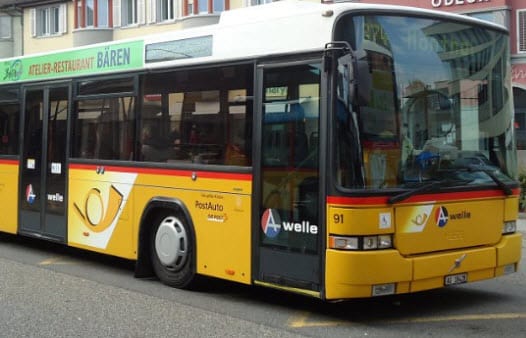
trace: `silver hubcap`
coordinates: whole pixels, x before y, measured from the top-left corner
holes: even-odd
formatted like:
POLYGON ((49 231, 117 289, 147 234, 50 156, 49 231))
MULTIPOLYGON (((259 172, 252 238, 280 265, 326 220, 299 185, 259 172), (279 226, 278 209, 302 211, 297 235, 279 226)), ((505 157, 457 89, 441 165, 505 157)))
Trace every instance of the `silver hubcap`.
POLYGON ((187 259, 188 241, 186 230, 180 220, 173 216, 169 216, 164 218, 158 228, 155 238, 155 247, 156 253, 161 263, 167 268, 171 270, 178 270, 183 267, 187 259))

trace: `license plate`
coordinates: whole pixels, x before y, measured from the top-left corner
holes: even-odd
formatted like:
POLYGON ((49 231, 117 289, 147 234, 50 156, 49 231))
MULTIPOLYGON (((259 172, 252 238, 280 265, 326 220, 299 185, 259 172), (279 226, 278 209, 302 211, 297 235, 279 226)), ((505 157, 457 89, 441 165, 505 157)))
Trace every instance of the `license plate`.
POLYGON ((444 281, 444 285, 446 286, 459 284, 466 283, 467 281, 467 273, 463 273, 459 274, 451 275, 445 277, 444 281))

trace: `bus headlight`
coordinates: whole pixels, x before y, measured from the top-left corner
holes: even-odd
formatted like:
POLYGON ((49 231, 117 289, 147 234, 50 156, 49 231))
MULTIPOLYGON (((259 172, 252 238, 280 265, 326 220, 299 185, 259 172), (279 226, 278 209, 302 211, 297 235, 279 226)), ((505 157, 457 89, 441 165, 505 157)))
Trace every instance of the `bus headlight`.
POLYGON ((517 230, 517 228, 516 221, 506 221, 508 222, 504 222, 504 225, 502 230, 502 234, 511 234, 516 232, 517 230))
POLYGON ((343 250, 358 250, 359 248, 359 241, 357 237, 352 237, 334 236, 330 235, 329 242, 330 248, 334 249, 343 250))
POLYGON ((329 246, 331 249, 344 250, 375 250, 388 249, 393 247, 391 235, 383 235, 361 236, 343 236, 329 235, 329 246))

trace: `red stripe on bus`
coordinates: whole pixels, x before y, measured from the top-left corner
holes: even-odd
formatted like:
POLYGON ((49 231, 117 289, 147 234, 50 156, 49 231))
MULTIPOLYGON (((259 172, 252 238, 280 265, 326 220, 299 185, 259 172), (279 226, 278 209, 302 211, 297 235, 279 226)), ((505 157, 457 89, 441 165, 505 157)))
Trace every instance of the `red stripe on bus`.
POLYGON ((128 173, 147 174, 158 175, 177 176, 190 177, 195 173, 200 178, 223 179, 248 181, 252 180, 252 174, 219 172, 207 171, 202 171, 160 168, 144 168, 130 167, 110 166, 106 166, 87 164, 70 164, 70 169, 92 170, 96 172, 97 168, 104 167, 105 172, 119 172, 128 173))
MULTIPOLYGON (((472 199, 483 198, 500 197, 504 195, 504 192, 500 190, 486 190, 482 191, 457 192, 436 194, 424 194, 413 196, 400 203, 411 203, 420 202, 439 201, 437 202, 464 199, 472 199)), ((388 204, 389 196, 352 197, 327 196, 327 203, 332 204, 357 205, 379 205, 388 204)), ((514 196, 518 196, 520 190, 517 188, 512 190, 514 196)))
POLYGON ((0 164, 9 165, 18 165, 19 163, 19 161, 17 160, 4 159, 0 159, 0 164))

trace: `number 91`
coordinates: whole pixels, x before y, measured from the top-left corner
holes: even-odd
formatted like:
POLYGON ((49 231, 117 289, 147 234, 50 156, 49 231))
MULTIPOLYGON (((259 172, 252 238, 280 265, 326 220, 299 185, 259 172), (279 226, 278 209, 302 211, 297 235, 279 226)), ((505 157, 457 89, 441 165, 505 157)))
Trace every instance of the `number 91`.
POLYGON ((342 214, 333 214, 333 219, 335 224, 340 224, 344 222, 344 215, 342 214))

